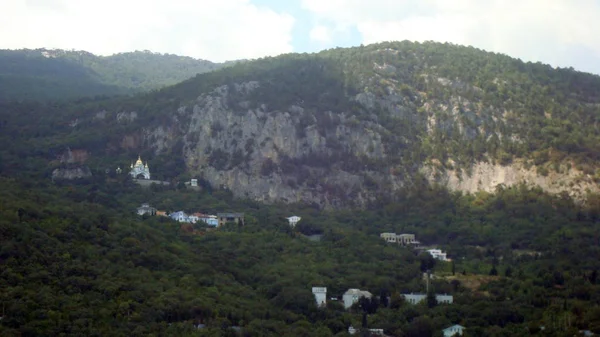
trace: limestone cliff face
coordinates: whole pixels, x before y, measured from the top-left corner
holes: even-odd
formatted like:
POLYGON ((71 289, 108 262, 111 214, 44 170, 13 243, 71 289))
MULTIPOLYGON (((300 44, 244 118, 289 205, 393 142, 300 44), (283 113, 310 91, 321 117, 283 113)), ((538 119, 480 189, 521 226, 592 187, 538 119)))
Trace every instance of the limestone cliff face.
POLYGON ((537 186, 550 193, 557 193, 566 192, 576 200, 584 200, 588 192, 600 193, 600 187, 594 180, 592 176, 574 168, 561 167, 562 174, 553 171, 542 174, 534 167, 527 167, 520 161, 508 165, 502 165, 485 162, 479 162, 470 167, 470 172, 458 172, 454 170, 440 170, 432 166, 422 167, 421 172, 427 177, 430 182, 441 184, 453 190, 473 193, 479 191, 493 192, 500 186, 508 187, 520 184, 525 184, 531 186, 537 186))
POLYGON ((184 137, 183 153, 189 170, 209 181, 214 186, 220 186, 230 189, 237 195, 268 202, 278 201, 315 203, 327 207, 337 207, 349 204, 363 205, 376 196, 365 187, 365 179, 377 185, 386 184, 393 191, 404 183, 390 174, 365 170, 358 162, 354 165, 350 159, 359 157, 385 159, 386 151, 380 134, 381 126, 370 122, 360 122, 352 115, 323 112, 319 117, 306 111, 300 106, 290 106, 287 111, 271 111, 264 103, 255 108, 246 108, 244 102, 230 106, 229 90, 235 90, 237 95, 250 92, 259 86, 259 82, 247 82, 231 88, 227 86, 220 87, 208 94, 199 96, 194 105, 179 109, 178 118, 188 120, 183 129, 184 137), (318 124, 319 120, 330 122, 327 127, 318 124))

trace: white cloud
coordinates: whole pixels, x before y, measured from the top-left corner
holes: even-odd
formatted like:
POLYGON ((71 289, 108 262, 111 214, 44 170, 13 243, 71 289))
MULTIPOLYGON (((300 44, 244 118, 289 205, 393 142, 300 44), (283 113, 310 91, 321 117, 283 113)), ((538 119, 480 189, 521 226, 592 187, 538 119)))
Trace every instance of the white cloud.
POLYGON ((315 25, 311 30, 309 34, 309 36, 311 40, 316 42, 325 44, 326 43, 330 43, 332 40, 332 34, 331 29, 325 26, 321 25, 315 25))
POLYGON ((46 48, 79 49, 102 55, 107 55, 124 51, 143 50, 184 55, 215 61, 268 56, 292 51, 291 36, 294 19, 291 15, 277 13, 269 9, 256 7, 247 0, 101 0, 2 0, 0 6, 0 48, 46 48))
POLYGON ((600 34, 596 34, 600 29, 600 1, 593 0, 426 0, 302 0, 303 7, 313 13, 320 22, 325 22, 347 29, 351 27, 356 28, 362 37, 362 42, 366 44, 391 40, 436 41, 470 45, 490 51, 505 53, 529 61, 539 61, 556 66, 567 67, 571 66, 586 71, 600 73, 600 34))

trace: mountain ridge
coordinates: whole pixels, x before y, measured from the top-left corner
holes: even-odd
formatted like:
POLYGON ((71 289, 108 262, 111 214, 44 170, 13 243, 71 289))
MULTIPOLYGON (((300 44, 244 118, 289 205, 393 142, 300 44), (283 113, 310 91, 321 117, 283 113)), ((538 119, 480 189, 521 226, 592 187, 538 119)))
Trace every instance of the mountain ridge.
POLYGON ((86 51, 38 48, 40 49, 0 50, 0 100, 73 99, 85 96, 108 95, 126 95, 153 90, 180 82, 201 72, 213 71, 232 62, 219 64, 204 60, 169 54, 153 53, 149 51, 138 51, 114 54, 109 56, 98 56, 86 51))
POLYGON ((213 185, 230 189, 238 196, 266 202, 296 202, 315 203, 322 207, 366 206, 384 200, 393 200, 408 185, 417 184, 420 178, 463 191, 494 190, 497 186, 539 181, 544 188, 557 192, 567 191, 574 197, 584 200, 588 192, 598 192, 600 142, 598 132, 600 77, 565 69, 530 63, 473 48, 439 43, 415 43, 404 41, 325 51, 314 54, 292 54, 241 63, 213 72, 201 74, 176 85, 133 97, 86 103, 47 120, 55 127, 49 136, 56 152, 67 147, 98 153, 91 161, 103 169, 111 169, 142 153, 161 178, 196 176, 213 185), (473 179, 472 170, 487 164, 505 177, 516 176, 500 167, 511 167, 514 172, 523 172, 522 177, 495 181, 489 174, 483 178, 485 185, 473 179), (57 117, 65 124, 78 120, 76 127, 57 126, 57 117))

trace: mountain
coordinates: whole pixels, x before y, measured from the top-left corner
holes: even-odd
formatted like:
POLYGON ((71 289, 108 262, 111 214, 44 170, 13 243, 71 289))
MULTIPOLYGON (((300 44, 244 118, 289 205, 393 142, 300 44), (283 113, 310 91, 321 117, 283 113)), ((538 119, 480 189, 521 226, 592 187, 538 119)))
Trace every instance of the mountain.
MULTIPOLYGON (((537 185, 550 192, 567 194, 581 200, 598 191, 600 143, 598 120, 600 113, 600 77, 567 69, 557 69, 541 64, 526 63, 508 56, 450 44, 393 42, 345 49, 338 48, 314 54, 293 54, 247 62, 196 76, 179 84, 146 94, 116 99, 87 100, 56 105, 7 105, 2 113, 5 141, 37 158, 46 173, 53 169, 53 160, 67 148, 87 153, 87 165, 100 171, 125 167, 140 154, 148 161, 154 176, 160 179, 199 177, 213 186, 227 188, 238 196, 266 202, 313 203, 321 207, 365 206, 395 200, 407 188, 426 182, 466 192, 489 191, 522 183, 537 185), (35 119, 39 125, 28 122, 35 119)), ((4 151, 4 167, 17 172, 22 165, 14 152, 4 151)))
POLYGON ((174 86, 132 96, 114 97, 95 96, 71 100, 0 102, 0 336, 349 336, 350 326, 367 336, 369 327, 392 337, 435 336, 450 325, 461 324, 470 336, 528 336, 543 333, 550 336, 574 336, 585 330, 600 334, 600 236, 600 195, 598 190, 598 77, 449 44, 396 42, 304 55, 294 54, 246 62, 199 75, 174 86), (137 216, 136 209, 142 202, 167 212, 244 212, 244 224, 229 223, 210 229, 202 223, 180 223, 162 216, 137 216), (453 261, 437 261, 424 251, 385 242, 380 233, 413 233, 423 246, 445 250, 453 261), (133 182, 126 169, 140 154, 155 179, 170 180, 171 184, 145 187, 133 182), (359 288, 374 295, 346 310, 339 299, 349 289, 359 288), (436 303, 434 295, 421 304, 410 304, 402 294, 425 293, 453 295, 453 303, 436 303), (318 308, 311 287, 327 287, 327 306, 318 308), (293 229, 285 219, 293 214, 303 218, 293 229), (201 178, 197 189, 183 183, 194 177, 201 178))
POLYGON ((201 73, 215 70, 223 66, 209 61, 174 55, 154 53, 147 51, 139 51, 108 56, 99 56, 83 51, 75 51, 38 49, 32 50, 0 50, 0 100, 45 99, 67 99, 85 96, 128 94, 156 89, 177 83, 201 73))

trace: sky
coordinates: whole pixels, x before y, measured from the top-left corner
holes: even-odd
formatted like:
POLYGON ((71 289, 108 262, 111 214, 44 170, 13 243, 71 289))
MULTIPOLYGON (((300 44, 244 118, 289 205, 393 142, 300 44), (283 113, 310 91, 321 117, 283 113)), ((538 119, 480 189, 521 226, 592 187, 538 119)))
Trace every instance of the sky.
POLYGON ((0 0, 0 49, 41 48, 53 48, 83 50, 102 55, 139 50, 182 55, 218 62, 239 59, 251 59, 293 52, 312 52, 331 48, 398 40, 451 42, 509 55, 527 61, 547 63, 555 67, 570 67, 600 75, 600 25, 600 0, 238 0, 0 0))

